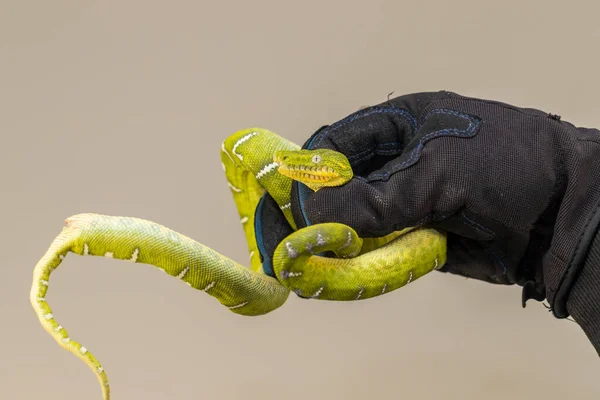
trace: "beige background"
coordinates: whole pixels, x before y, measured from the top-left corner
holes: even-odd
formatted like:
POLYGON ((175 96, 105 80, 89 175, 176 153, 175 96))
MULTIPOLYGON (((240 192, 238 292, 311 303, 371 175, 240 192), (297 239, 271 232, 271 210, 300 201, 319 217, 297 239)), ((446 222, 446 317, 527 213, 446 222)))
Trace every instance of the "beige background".
MULTIPOLYGON (((301 144, 319 125, 334 122, 365 104, 381 103, 388 95, 442 89, 544 109, 582 126, 600 126, 599 7, 596 2, 504 1, 249 1, 245 2, 61 1, 0 1, 1 246, 0 399, 100 399, 100 387, 89 369, 77 358, 60 348, 41 328, 28 301, 32 270, 68 216, 81 212, 136 216, 162 223, 245 263, 246 247, 233 202, 220 166, 219 145, 226 136, 245 127, 261 125, 301 144)), ((98 258, 84 259, 71 255, 53 277, 49 297, 57 319, 67 327, 71 336, 84 343, 106 367, 115 399, 374 399, 378 398, 443 399, 591 399, 600 397, 600 362, 578 325, 556 320, 536 301, 521 309, 519 287, 498 287, 437 273, 382 298, 350 304, 304 301, 293 296, 280 310, 259 318, 240 317, 224 309, 217 301, 148 266, 98 258)))

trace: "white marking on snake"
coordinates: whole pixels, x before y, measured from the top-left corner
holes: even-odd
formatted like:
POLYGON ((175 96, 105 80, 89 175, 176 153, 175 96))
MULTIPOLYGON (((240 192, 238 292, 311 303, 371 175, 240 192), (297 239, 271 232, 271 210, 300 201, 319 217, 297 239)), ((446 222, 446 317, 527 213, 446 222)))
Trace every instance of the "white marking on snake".
POLYGON ((221 149, 228 157, 232 162, 234 162, 233 158, 231 156, 228 152, 225 147, 225 141, 223 141, 222 144, 221 149))
POLYGON ((383 288, 382 289, 381 294, 384 294, 387 288, 387 284, 384 284, 383 288))
POLYGON ((240 219, 240 223, 243 224, 247 223, 249 219, 247 218, 249 217, 244 217, 240 219))
POLYGON ((356 300, 360 299, 364 291, 364 288, 361 288, 356 298, 356 300))
POLYGON ((243 190, 235 186, 229 182, 227 182, 228 185, 231 189, 232 190, 237 193, 243 192, 241 191, 243 190))
POLYGON ((321 295, 322 292, 324 288, 324 286, 321 287, 315 292, 311 298, 316 298, 321 295))
POLYGON ((132 254, 132 255, 128 261, 132 262, 136 262, 136 261, 138 257, 139 252, 139 248, 136 248, 132 254))
POLYGON ((103 367, 98 367, 97 370, 98 373, 102 373, 104 371, 103 367))
POLYGON ((52 313, 48 313, 44 315, 44 318, 47 320, 53 319, 53 315, 52 313))
POLYGON ((81 346, 80 349, 81 354, 85 354, 87 353, 87 349, 85 347, 81 346))
POLYGON ((40 283, 45 286, 49 286, 49 282, 45 280, 40 280, 40 283))
POLYGON ((104 256, 108 258, 113 258, 113 256, 114 256, 112 252, 106 252, 104 256))
POLYGON ((183 279, 191 267, 187 266, 177 275, 177 278, 182 279, 183 279))
POLYGON ((289 272, 288 277, 297 277, 302 275, 302 272, 289 272))
POLYGON ((61 340, 65 343, 68 343, 72 340, 68 337, 64 338, 61 340))
POLYGON ((338 251, 343 249, 349 246, 352 242, 352 234, 349 230, 348 232, 347 239, 345 243, 340 247, 337 249, 338 251))
POLYGON ((251 251, 249 255, 249 257, 251 260, 254 255, 256 253, 253 251, 251 251))
POLYGON ((291 203, 288 203, 280 207, 281 210, 283 210, 287 209, 291 207, 291 203))
POLYGON ((44 302, 46 301, 44 297, 39 297, 36 299, 40 302, 44 302))
POLYGON ((407 284, 411 282, 413 277, 413 274, 412 269, 409 273, 409 278, 407 284))
POLYGON ((435 261, 434 269, 437 269, 438 267, 438 258, 436 258, 435 261))
POLYGON ((221 163, 222 168, 226 173, 226 167, 224 163, 221 163))
POLYGON ((286 250, 287 248, 289 258, 292 259, 296 258, 299 254, 297 250, 293 248, 292 244, 290 242, 286 242, 286 250))
POLYGON ((257 173, 256 178, 259 179, 275 169, 278 165, 276 162, 273 162, 268 164, 264 167, 257 173))
POLYGON ((65 257, 65 255, 60 254, 59 257, 62 261, 65 257))
POLYGON ((237 147, 251 138, 259 134, 259 132, 253 132, 251 133, 246 135, 237 141, 234 145, 232 149, 232 153, 236 155, 240 160, 243 160, 243 156, 240 154, 236 152, 237 147))
POLYGON ((83 255, 85 256, 89 255, 89 248, 87 243, 85 243, 84 246, 83 255))
POLYGON ((227 307, 230 309, 235 309, 240 308, 248 304, 247 300, 246 302, 241 303, 233 306, 227 307))
POLYGON ((322 246, 326 244, 326 241, 322 234, 319 231, 317 234, 316 243, 318 246, 322 246))
POLYGON ((205 292, 206 292, 212 288, 214 287, 216 282, 211 282, 211 283, 207 285, 204 289, 201 290, 205 292))
POLYGON ((60 325, 59 325, 53 330, 56 332, 58 332, 64 328, 60 325))

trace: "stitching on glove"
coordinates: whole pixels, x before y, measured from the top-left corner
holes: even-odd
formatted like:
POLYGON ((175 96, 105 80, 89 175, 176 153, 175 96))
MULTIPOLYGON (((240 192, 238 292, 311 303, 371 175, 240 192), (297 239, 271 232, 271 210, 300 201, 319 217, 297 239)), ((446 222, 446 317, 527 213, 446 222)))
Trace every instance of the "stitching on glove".
POLYGON ((403 162, 395 166, 390 170, 384 173, 374 173, 369 176, 369 180, 380 179, 389 177, 390 175, 415 163, 420 157, 423 148, 426 142, 437 137, 446 136, 451 136, 468 137, 473 136, 480 124, 481 119, 470 115, 446 109, 438 109, 431 112, 425 116, 424 121, 425 121, 433 114, 445 114, 454 115, 468 120, 469 124, 466 129, 448 128, 432 132, 422 137, 418 144, 409 154, 409 158, 403 162))
POLYGON ((489 235, 494 236, 494 232, 477 223, 465 215, 463 213, 462 217, 464 225, 470 226, 479 230, 489 235))
POLYGON ((402 149, 393 148, 388 150, 384 149, 380 149, 380 147, 396 146, 402 143, 396 141, 394 142, 390 142, 382 143, 378 144, 373 147, 370 147, 360 152, 348 157, 348 160, 352 163, 359 163, 365 160, 370 158, 374 153, 385 155, 390 155, 402 152, 402 149))
POLYGON ((491 255, 493 259, 499 263, 503 268, 503 271, 502 276, 505 276, 507 272, 507 268, 505 264, 502 260, 500 256, 493 251, 489 249, 484 250, 490 255, 491 255))
POLYGON ((401 109, 389 107, 377 107, 364 111, 360 111, 341 120, 324 129, 319 136, 318 140, 315 142, 317 138, 315 135, 305 148, 310 149, 312 145, 319 146, 325 137, 329 134, 359 119, 372 115, 389 113, 399 115, 407 120, 416 131, 418 124, 414 116, 408 111, 401 109))

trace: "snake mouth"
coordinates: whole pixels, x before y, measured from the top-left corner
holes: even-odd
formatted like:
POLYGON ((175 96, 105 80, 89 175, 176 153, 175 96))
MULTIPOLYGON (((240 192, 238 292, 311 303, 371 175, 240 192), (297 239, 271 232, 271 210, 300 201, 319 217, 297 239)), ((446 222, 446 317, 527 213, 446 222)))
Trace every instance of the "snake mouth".
POLYGON ((333 168, 326 166, 308 166, 301 164, 288 164, 276 159, 275 161, 279 166, 279 172, 283 175, 290 177, 290 178, 304 182, 316 182, 323 183, 339 177, 339 175, 333 168))

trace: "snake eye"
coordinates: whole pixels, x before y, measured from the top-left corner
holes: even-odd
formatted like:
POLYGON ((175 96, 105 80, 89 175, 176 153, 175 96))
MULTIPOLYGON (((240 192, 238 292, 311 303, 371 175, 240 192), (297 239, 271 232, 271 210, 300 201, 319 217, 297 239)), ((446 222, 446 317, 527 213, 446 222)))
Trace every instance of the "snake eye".
POLYGON ((322 159, 320 155, 317 154, 312 157, 312 162, 316 164, 320 163, 322 159))

